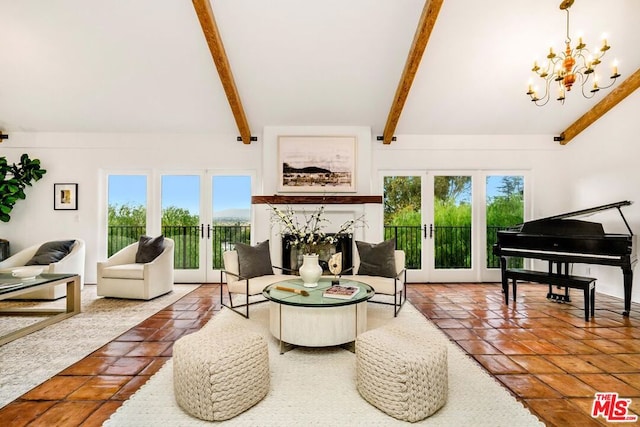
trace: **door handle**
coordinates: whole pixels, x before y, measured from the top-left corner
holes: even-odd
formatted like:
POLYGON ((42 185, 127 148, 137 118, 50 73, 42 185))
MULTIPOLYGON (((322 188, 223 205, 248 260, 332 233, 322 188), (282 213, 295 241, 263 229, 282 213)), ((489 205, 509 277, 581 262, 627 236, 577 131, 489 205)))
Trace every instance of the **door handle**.
POLYGON ((429 229, 429 238, 432 239, 433 237, 433 224, 430 224, 429 229))
POLYGON ((211 234, 212 228, 209 223, 208 225, 207 223, 207 239, 210 239, 211 238, 211 234))
POLYGON ((204 238, 204 224, 201 224, 200 228, 201 234, 201 238, 204 238))

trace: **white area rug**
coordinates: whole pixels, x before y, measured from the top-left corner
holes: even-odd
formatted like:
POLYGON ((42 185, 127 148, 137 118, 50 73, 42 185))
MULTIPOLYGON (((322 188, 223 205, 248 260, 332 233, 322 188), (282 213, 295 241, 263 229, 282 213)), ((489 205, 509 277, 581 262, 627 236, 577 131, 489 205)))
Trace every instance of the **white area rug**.
MULTIPOLYGON (((4 406, 69 366, 83 358, 144 320, 197 288, 197 285, 175 285, 173 292, 149 301, 127 300, 97 297, 95 285, 85 285, 82 294, 82 313, 6 344, 0 347, 0 407, 4 406)), ((44 307, 64 307, 65 299, 49 302, 6 301, 1 303, 4 308, 33 306, 44 307)), ((5 317, 0 318, 0 331, 12 330, 22 325, 34 322, 33 318, 5 317)))
MULTIPOLYGON (((251 319, 247 320, 225 309, 211 321, 222 316, 229 317, 218 321, 239 322, 268 337, 271 378, 270 391, 266 398, 249 410, 221 424, 231 426, 387 426, 412 424, 390 417, 369 404, 358 394, 355 383, 355 355, 339 347, 323 348, 296 348, 280 356, 278 342, 268 332, 268 304, 261 304, 251 308, 251 319)), ((368 309, 368 329, 392 322, 407 328, 422 328, 448 342, 449 380, 448 403, 434 415, 416 424, 432 426, 545 426, 495 380, 451 342, 410 304, 408 302, 395 320, 390 307, 370 303, 368 309)), ((129 426, 134 427, 163 425, 174 426, 209 426, 213 424, 187 415, 175 402, 173 391, 172 365, 171 360, 113 414, 103 426, 116 427, 129 426)))

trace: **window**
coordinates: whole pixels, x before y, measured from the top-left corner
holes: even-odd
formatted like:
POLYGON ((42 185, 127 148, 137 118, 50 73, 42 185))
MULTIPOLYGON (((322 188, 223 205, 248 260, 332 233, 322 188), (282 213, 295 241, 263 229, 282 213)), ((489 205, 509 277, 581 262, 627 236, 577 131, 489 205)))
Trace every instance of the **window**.
POLYGON ((140 236, 146 234, 147 198, 147 177, 143 175, 108 175, 108 210, 107 233, 108 257, 126 246, 139 240, 140 236))

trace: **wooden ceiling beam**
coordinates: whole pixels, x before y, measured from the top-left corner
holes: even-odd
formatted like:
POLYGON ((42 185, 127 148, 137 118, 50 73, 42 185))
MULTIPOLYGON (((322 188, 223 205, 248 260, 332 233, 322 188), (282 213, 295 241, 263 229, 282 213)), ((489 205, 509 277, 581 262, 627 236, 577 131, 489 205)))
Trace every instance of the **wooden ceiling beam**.
POLYGON ((211 53, 214 62, 239 131, 243 144, 251 144, 251 134, 249 126, 233 76, 229 62, 216 24, 214 15, 209 0, 192 0, 195 10, 211 53))
POLYGON ((557 137, 561 145, 565 145, 569 142, 576 136, 596 121, 633 92, 640 87, 640 68, 629 77, 621 83, 610 93, 591 109, 572 124, 563 132, 557 137))
POLYGON ((426 0, 422 13, 405 65, 400 81, 397 88, 384 130, 382 139, 384 144, 390 144, 393 138, 394 133, 420 63, 424 52, 432 31, 435 25, 439 12, 444 0, 426 0))

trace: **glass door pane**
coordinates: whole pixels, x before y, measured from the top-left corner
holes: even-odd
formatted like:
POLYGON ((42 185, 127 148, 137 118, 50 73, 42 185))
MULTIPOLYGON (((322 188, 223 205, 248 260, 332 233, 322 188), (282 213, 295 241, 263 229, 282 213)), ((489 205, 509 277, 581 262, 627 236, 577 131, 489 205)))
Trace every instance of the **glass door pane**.
POLYGON ((472 181, 471 176, 435 175, 433 182, 433 229, 429 231, 433 238, 434 246, 433 258, 435 270, 449 270, 472 269, 472 181))
POLYGON ((147 177, 143 175, 108 175, 108 190, 107 248, 107 256, 109 257, 121 249, 130 244, 138 241, 140 236, 146 234, 147 214, 147 177))
POLYGON ((384 227, 384 239, 396 238, 396 248, 405 251, 408 280, 412 282, 423 282, 427 280, 424 258, 425 254, 423 241, 424 239, 423 198, 425 172, 405 172, 401 175, 392 172, 382 177, 383 187, 384 215, 383 219, 384 227))
POLYGON ((422 225, 421 208, 422 202, 421 198, 422 184, 420 176, 384 176, 384 239, 395 238, 397 249, 405 251, 407 269, 421 269, 422 265, 421 255, 422 249, 422 225))
POLYGON ((223 269, 222 253, 231 249, 236 242, 251 244, 251 229, 250 225, 251 211, 251 177, 240 175, 225 176, 216 174, 212 179, 212 210, 213 214, 211 236, 211 269, 223 269))
POLYGON ((200 175, 163 175, 161 179, 161 206, 162 210, 161 227, 163 235, 174 240, 175 244, 174 270, 200 270, 201 262, 200 258, 201 254, 200 187, 200 175))
MULTIPOLYGON (((486 269, 500 269, 500 263, 499 258, 493 255, 492 247, 496 243, 497 237, 497 231, 505 229, 524 222, 524 177, 519 175, 494 175, 486 177, 486 248, 487 254, 486 269)), ((509 258, 510 267, 517 268, 522 268, 523 264, 523 258, 509 258)))

